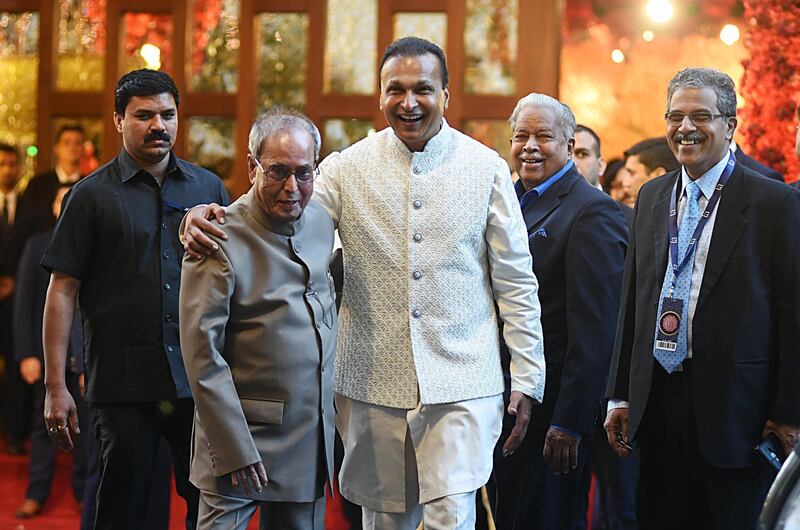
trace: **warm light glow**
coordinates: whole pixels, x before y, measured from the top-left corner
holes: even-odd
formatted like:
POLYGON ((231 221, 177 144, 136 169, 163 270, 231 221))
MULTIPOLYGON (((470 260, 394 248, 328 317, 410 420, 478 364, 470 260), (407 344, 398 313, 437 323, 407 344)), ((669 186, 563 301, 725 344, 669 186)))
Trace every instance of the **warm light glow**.
POLYGON ((616 63, 621 63, 625 60, 625 56, 623 52, 619 49, 614 49, 611 54, 612 61, 616 63))
POLYGON ((737 42, 740 38, 740 32, 739 28, 735 25, 731 24, 726 24, 722 29, 720 33, 720 38, 725 45, 731 46, 737 42))
POLYGON ((650 0, 645 8, 648 15, 654 22, 661 23, 669 21, 673 15, 673 7, 670 0, 650 0))
POLYGON ((642 36, 643 40, 647 42, 651 42, 654 40, 654 36, 655 36, 653 32, 649 30, 645 30, 642 34, 642 36))
POLYGON ((161 66, 161 59, 160 61, 161 52, 159 48, 152 44, 147 43, 141 46, 139 53, 140 55, 145 62, 145 67, 154 70, 158 70, 161 66))

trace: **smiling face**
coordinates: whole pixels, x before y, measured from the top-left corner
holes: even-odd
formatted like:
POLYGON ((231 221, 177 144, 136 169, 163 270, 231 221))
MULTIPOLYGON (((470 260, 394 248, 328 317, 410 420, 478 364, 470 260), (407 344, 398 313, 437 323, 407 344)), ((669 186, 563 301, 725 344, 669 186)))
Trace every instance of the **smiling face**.
MULTIPOLYGON (((685 167, 689 176, 693 179, 698 178, 719 162, 728 151, 737 123, 736 117, 715 117, 708 124, 696 125, 686 116, 680 124, 674 124, 667 120, 667 139, 670 147, 679 163, 685 167)), ((681 112, 687 115, 696 112, 704 112, 716 115, 720 113, 715 92, 709 87, 701 88, 681 88, 674 93, 670 102, 668 112, 681 112)))
POLYGON ((254 185, 257 198, 265 214, 274 221, 284 223, 292 222, 299 218, 313 194, 314 181, 298 182, 294 174, 289 176, 285 181, 278 181, 268 176, 264 172, 270 173, 272 168, 283 167, 295 172, 313 170, 315 166, 314 151, 314 142, 311 136, 305 129, 295 126, 277 132, 269 136, 262 142, 259 161, 261 168, 257 165, 253 156, 248 154, 249 180, 254 185))
POLYGON ((122 134, 124 147, 129 154, 143 166, 152 166, 162 162, 169 153, 174 143, 178 127, 177 107, 172 94, 166 92, 151 96, 133 96, 128 103, 122 116, 115 112, 114 119, 117 130, 122 134))
POLYGON ((383 112, 387 121, 397 135, 411 151, 422 151, 428 141, 439 132, 449 96, 447 88, 442 85, 443 81, 440 62, 437 57, 429 53, 424 55, 407 57, 399 56, 392 57, 385 62, 381 71, 381 85, 380 108, 383 112))
POLYGON ((523 107, 517 118, 511 141, 510 156, 513 167, 523 182, 525 188, 529 190, 543 182, 563 168, 572 155, 575 142, 574 138, 565 138, 563 130, 559 125, 559 121, 554 110, 544 106, 523 107))

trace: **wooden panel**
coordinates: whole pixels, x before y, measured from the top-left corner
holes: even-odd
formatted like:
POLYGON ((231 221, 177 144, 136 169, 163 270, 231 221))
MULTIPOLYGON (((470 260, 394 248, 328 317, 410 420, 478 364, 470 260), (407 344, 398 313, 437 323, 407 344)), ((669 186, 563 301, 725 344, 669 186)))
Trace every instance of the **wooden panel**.
POLYGON ((547 94, 557 98, 560 70, 561 28, 564 12, 565 0, 519 0, 519 40, 517 74, 517 95, 521 97, 531 92, 538 92, 547 94))
POLYGON ((37 144, 39 148, 39 153, 36 160, 36 171, 41 172, 47 170, 51 167, 53 154, 52 149, 53 142, 51 124, 53 113, 51 102, 51 94, 54 88, 55 80, 55 62, 54 51, 56 47, 57 32, 54 22, 54 1, 43 0, 39 15, 39 37, 38 41, 39 57, 37 97, 37 144))
POLYGON ((320 106, 316 113, 317 119, 338 118, 372 119, 374 116, 374 110, 378 105, 378 96, 329 94, 323 95, 319 98, 320 106))
POLYGON ((213 93, 196 93, 187 91, 181 93, 181 112, 189 116, 193 115, 206 116, 216 116, 230 118, 235 118, 237 112, 238 98, 237 94, 213 93))
POLYGON ((40 11, 40 0, 0 0, 0 11, 11 12, 40 11))
POLYGON ((449 123, 458 127, 461 122, 464 111, 463 90, 464 60, 463 33, 465 25, 465 0, 447 0, 448 25, 447 46, 447 60, 450 96, 445 116, 449 123))
POLYGON ((442 12, 447 11, 448 4, 447 0, 381 0, 382 4, 387 4, 391 13, 400 12, 442 12))
POLYGON ((107 110, 103 107, 105 98, 101 92, 80 91, 82 92, 55 92, 50 95, 50 107, 53 116, 94 116, 101 117, 107 114, 107 110))
POLYGON ((112 124, 106 128, 103 137, 102 151, 106 160, 100 160, 101 164, 116 156, 119 152, 122 145, 120 136, 113 127, 114 101, 114 91, 119 79, 118 68, 123 37, 120 33, 122 12, 121 7, 121 0, 107 0, 106 36, 105 77, 104 81, 103 108, 102 112, 106 118, 105 124, 112 124))
POLYGON ((475 95, 469 94, 461 96, 463 111, 461 117, 461 121, 469 119, 507 119, 516 104, 517 100, 516 96, 505 96, 475 95))
POLYGON ((119 7, 122 12, 143 12, 157 14, 173 14, 175 9, 185 5, 188 0, 171 2, 162 0, 119 0, 119 7))
MULTIPOLYGON (((249 186, 246 174, 247 138, 256 108, 255 41, 255 15, 262 12, 304 12, 309 16, 306 92, 306 114, 317 123, 333 118, 372 119, 377 130, 387 125, 378 104, 379 87, 375 87, 374 95, 324 95, 323 90, 323 74, 327 0, 241 0, 238 92, 234 94, 189 93, 187 89, 188 71, 180 65, 187 65, 191 41, 192 0, 107 0, 105 77, 103 93, 80 92, 63 94, 55 90, 56 0, 0 0, 0 11, 38 11, 40 15, 38 108, 37 143, 39 147, 39 169, 49 167, 52 161, 52 120, 54 116, 87 115, 101 117, 106 124, 101 151, 109 158, 117 154, 121 146, 120 137, 112 126, 113 104, 123 37, 120 33, 122 13, 131 11, 173 15, 175 80, 182 94, 181 119, 184 123, 192 116, 219 116, 235 120, 236 151, 232 174, 234 194, 243 193, 249 186)), ((463 33, 465 22, 465 0, 378 0, 378 62, 393 36, 393 15, 399 12, 445 12, 448 18, 447 53, 450 100, 445 116, 452 125, 459 127, 466 119, 506 119, 518 98, 532 91, 542 92, 557 97, 560 65, 561 26, 566 0, 519 0, 520 27, 518 45, 517 95, 511 96, 463 95, 464 59, 463 33)), ((183 153, 188 142, 188 131, 180 130, 176 151, 183 153)))
POLYGON ((284 12, 303 12, 308 10, 312 1, 308 0, 253 0, 253 7, 254 13, 269 12, 275 13, 284 12))

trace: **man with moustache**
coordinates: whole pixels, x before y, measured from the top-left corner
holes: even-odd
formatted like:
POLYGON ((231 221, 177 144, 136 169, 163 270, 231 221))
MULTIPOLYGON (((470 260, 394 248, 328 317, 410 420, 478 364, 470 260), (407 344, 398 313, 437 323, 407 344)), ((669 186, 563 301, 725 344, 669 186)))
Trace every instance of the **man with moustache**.
POLYGON ((182 250, 176 231, 184 211, 197 204, 215 201, 227 204, 228 196, 218 176, 177 158, 172 152, 178 128, 178 92, 171 78, 162 72, 141 69, 124 75, 116 87, 114 121, 124 146, 118 157, 72 187, 41 264, 52 273, 44 312, 45 419, 51 439, 64 451, 73 448, 70 432, 79 433, 76 407, 64 381, 69 335, 77 299, 79 299, 85 341, 86 395, 99 444, 100 460, 95 529, 139 529, 143 527, 159 442, 163 436, 171 448, 177 490, 187 503, 186 526, 193 529, 197 522, 198 492, 188 481, 189 448, 194 408, 189 384, 183 364, 178 333, 178 299, 182 250))
MULTIPOLYGON (((536 280, 526 242, 525 231, 506 163, 493 151, 450 127, 443 116, 449 97, 445 56, 438 45, 410 36, 394 42, 385 50, 380 69, 381 87, 380 106, 390 126, 323 161, 314 196, 338 225, 344 255, 344 283, 335 379, 337 424, 346 448, 340 478, 342 495, 363 507, 364 528, 415 530, 422 518, 427 529, 473 529, 475 522, 475 491, 489 479, 493 452, 502 425, 503 383, 495 303, 505 324, 503 334, 511 356, 511 396, 508 411, 515 416, 515 427, 504 448, 513 453, 525 435, 532 404, 543 400, 544 364, 536 280)), ((193 252, 211 252, 213 243, 200 231, 206 229, 219 236, 222 232, 201 217, 221 212, 214 209, 192 212, 185 236, 193 252)))
POLYGON ((729 148, 737 124, 735 83, 725 73, 705 68, 687 68, 677 73, 669 83, 666 114, 667 140, 681 167, 642 186, 631 230, 616 343, 608 387, 609 411, 605 426, 610 444, 621 457, 627 455, 631 439, 639 440, 644 508, 655 528, 754 529, 774 471, 752 449, 771 432, 775 432, 787 453, 797 442, 800 431, 800 306, 796 303, 800 285, 800 195, 786 185, 769 180, 736 162, 729 148))
MULTIPOLYGON (((515 186, 526 227, 535 276, 543 279, 539 291, 542 312, 547 380, 543 404, 533 410, 530 431, 514 455, 494 459, 498 501, 495 517, 498 529, 530 528, 555 529, 581 528, 585 521, 585 512, 581 513, 581 479, 611 356, 627 240, 627 225, 624 215, 615 201, 583 179, 573 160, 575 145, 575 118, 568 106, 546 95, 533 93, 520 99, 509 120, 512 131, 509 159, 520 177, 515 186)), ((514 418, 506 417, 504 435, 512 430, 514 418)))

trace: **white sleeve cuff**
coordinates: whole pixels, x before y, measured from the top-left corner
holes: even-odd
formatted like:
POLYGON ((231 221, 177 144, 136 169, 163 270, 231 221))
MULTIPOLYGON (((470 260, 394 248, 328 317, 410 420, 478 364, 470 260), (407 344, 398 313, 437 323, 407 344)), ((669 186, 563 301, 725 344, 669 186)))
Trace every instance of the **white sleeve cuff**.
POLYGON ((607 407, 607 413, 614 409, 619 408, 628 408, 629 404, 627 401, 614 399, 609 399, 607 407))

